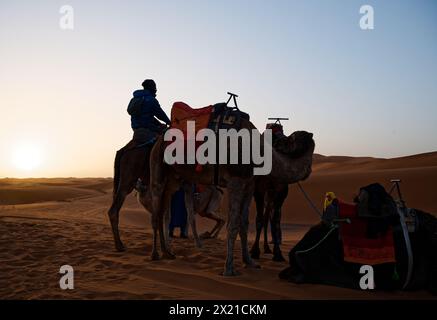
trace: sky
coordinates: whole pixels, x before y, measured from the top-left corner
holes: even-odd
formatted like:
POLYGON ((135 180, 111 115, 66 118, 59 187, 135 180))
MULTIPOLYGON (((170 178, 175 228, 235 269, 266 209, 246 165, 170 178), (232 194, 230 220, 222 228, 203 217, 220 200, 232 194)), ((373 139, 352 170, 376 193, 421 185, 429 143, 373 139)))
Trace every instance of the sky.
POLYGON ((131 139, 130 119, 126 109, 132 94, 145 78, 154 78, 158 86, 158 99, 168 115, 174 101, 183 101, 194 107, 201 107, 227 100, 227 90, 237 93, 240 108, 250 114, 253 123, 260 129, 264 128, 268 117, 291 117, 284 125, 285 131, 306 130, 314 133, 317 154, 334 155, 395 157, 437 150, 437 2, 432 0, 336 1, 261 1, 257 0, 89 1, 0 1, 0 177, 82 177, 111 176, 115 152, 131 139), (359 26, 361 5, 371 5, 374 10, 374 30, 362 30, 359 26), (70 5, 74 10, 74 30, 60 29, 60 7, 70 5))

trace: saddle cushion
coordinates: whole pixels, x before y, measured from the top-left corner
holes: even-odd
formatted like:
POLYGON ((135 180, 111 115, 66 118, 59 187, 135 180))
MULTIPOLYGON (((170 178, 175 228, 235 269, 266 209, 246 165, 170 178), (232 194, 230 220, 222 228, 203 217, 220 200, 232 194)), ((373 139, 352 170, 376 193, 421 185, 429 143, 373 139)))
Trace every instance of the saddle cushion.
POLYGON ((211 105, 206 107, 195 109, 192 108, 183 102, 175 102, 172 107, 171 114, 171 128, 176 128, 181 130, 184 134, 185 140, 187 136, 187 121, 195 121, 195 133, 202 129, 207 128, 213 111, 213 106, 211 105))
POLYGON ((348 204, 338 200, 339 218, 348 218, 351 222, 350 224, 346 223, 342 223, 340 229, 340 235, 343 244, 344 260, 347 262, 371 265, 396 262, 394 245, 393 232, 391 227, 388 228, 386 232, 379 234, 375 237, 370 238, 368 234, 368 229, 369 219, 358 217, 356 204, 348 204))
POLYGON ((250 120, 250 118, 248 114, 237 109, 228 107, 225 103, 218 103, 213 106, 213 113, 210 120, 208 127, 214 131, 217 132, 218 129, 230 129, 232 128, 238 130, 240 129, 240 125, 241 119, 250 120))

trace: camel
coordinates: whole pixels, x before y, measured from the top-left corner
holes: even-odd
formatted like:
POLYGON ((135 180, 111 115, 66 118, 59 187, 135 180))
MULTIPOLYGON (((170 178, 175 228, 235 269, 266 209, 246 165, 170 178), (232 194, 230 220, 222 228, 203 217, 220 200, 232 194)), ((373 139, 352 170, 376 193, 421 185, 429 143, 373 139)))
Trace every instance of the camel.
MULTIPOLYGON (((125 247, 120 238, 118 224, 119 226, 119 213, 127 195, 128 195, 133 191, 137 184, 139 179, 142 181, 149 181, 149 165, 148 161, 150 154, 151 146, 135 147, 130 147, 131 142, 122 149, 118 151, 115 158, 114 167, 113 196, 112 204, 108 212, 108 216, 111 224, 116 250, 120 252, 124 251, 125 247)), ((142 202, 146 210, 150 212, 151 210, 151 206, 145 202, 142 202)))
MULTIPOLYGON (((149 167, 149 161, 152 144, 141 144, 137 146, 131 141, 127 146, 117 152, 114 167, 113 198, 112 204, 108 212, 108 216, 111 224, 114 240, 116 250, 120 252, 125 251, 125 247, 120 237, 119 230, 119 214, 126 197, 135 189, 137 190, 137 200, 148 212, 152 212, 152 206, 150 189, 147 188, 149 181, 150 174, 149 167)), ((205 201, 201 204, 205 207, 199 206, 199 210, 204 210, 209 205, 209 201, 205 201)), ((152 254, 152 259, 156 260, 159 256, 156 250, 152 254)), ((196 244, 201 244, 196 232, 195 237, 196 244)), ((187 193, 185 197, 191 197, 192 193, 187 193)), ((164 254, 164 258, 173 258, 173 256, 168 256, 164 254)), ((157 222, 152 219, 152 225, 157 222)), ((161 242, 161 246, 165 245, 161 242)), ((153 240, 156 244, 156 239, 153 240)), ((168 228, 168 221, 166 226, 168 228)), ((193 219, 188 220, 193 221, 193 219)))
POLYGON ((219 211, 222 198, 223 198, 223 191, 211 185, 209 185, 204 187, 204 190, 195 194, 194 201, 194 210, 195 214, 199 214, 199 216, 213 220, 216 222, 215 226, 210 230, 212 231, 207 231, 200 235, 200 239, 216 238, 220 232, 226 221, 219 216, 217 211, 219 211))
MULTIPOLYGON (((247 238, 249 220, 248 222, 249 206, 253 195, 255 183, 252 164, 219 164, 218 178, 217 182, 219 186, 227 188, 229 195, 227 227, 227 253, 223 276, 235 276, 240 274, 234 267, 234 245, 237 235, 240 235, 243 263, 249 268, 259 268, 258 264, 253 261, 249 254, 247 238)), ((171 193, 179 189, 183 181, 210 185, 214 183, 214 164, 205 164, 199 173, 195 164, 180 164, 168 165, 163 161, 166 144, 162 136, 160 136, 152 149, 150 160, 150 185, 152 196, 153 220, 158 222, 154 226, 154 240, 159 232, 163 255, 174 256, 170 249, 163 229, 164 213, 168 211, 171 193)), ((280 153, 272 149, 272 169, 269 176, 279 183, 284 183, 288 184, 303 180, 310 175, 315 144, 311 133, 299 130, 288 137, 286 146, 288 153, 280 153)), ((241 117, 239 129, 256 129, 254 125, 247 119, 241 117)), ((192 197, 188 197, 186 204, 187 211, 193 210, 192 197)), ((196 233, 195 224, 191 224, 194 233, 196 233)), ((154 253, 156 250, 156 241, 154 241, 154 253)), ((241 153, 241 147, 237 150, 232 150, 241 153)), ((261 148, 263 148, 263 138, 262 143, 261 148)))
POLYGON ((255 241, 251 249, 251 257, 258 260, 260 256, 260 250, 259 246, 261 231, 264 231, 264 254, 273 254, 272 260, 280 262, 285 261, 280 248, 281 238, 280 219, 281 221, 281 208, 288 194, 288 184, 275 183, 275 182, 264 177, 257 177, 255 187, 254 198, 256 206, 256 236, 255 241), (268 243, 268 227, 269 221, 271 224, 271 230, 274 246, 273 253, 271 250, 268 243))
MULTIPOLYGON (((262 229, 264 232, 264 253, 269 254, 273 253, 272 261, 280 262, 285 261, 280 248, 281 238, 281 228, 280 224, 281 216, 281 208, 288 194, 288 184, 280 183, 276 182, 272 177, 266 176, 256 177, 254 197, 257 212, 256 219, 256 238, 251 250, 251 256, 255 259, 259 259, 260 253, 259 243, 262 229), (273 252, 270 249, 268 242, 268 227, 269 221, 271 224, 271 230, 274 246, 273 252)), ((283 133, 282 125, 279 123, 267 124, 267 128, 276 129, 277 134, 273 136, 273 147, 276 151, 281 152, 286 154, 288 149, 288 142, 286 137, 283 133)))

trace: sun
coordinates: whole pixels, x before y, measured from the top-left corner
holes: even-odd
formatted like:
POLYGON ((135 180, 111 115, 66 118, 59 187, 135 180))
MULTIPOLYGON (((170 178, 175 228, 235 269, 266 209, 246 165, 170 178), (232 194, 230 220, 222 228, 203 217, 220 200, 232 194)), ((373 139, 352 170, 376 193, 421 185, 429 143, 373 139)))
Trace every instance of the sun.
POLYGON ((25 171, 29 171, 33 170, 37 168, 41 165, 42 161, 42 152, 41 148, 37 145, 28 143, 30 144, 25 144, 17 145, 13 151, 12 156, 12 163, 17 169, 25 171))

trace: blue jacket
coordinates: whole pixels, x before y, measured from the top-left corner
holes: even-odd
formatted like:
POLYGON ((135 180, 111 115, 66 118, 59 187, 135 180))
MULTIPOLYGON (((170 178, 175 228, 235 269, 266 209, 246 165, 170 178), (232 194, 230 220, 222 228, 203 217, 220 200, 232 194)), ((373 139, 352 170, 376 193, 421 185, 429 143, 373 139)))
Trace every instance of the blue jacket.
POLYGON ((132 129, 145 128, 155 131, 159 129, 160 125, 159 121, 156 120, 155 117, 169 125, 170 124, 170 120, 160 106, 158 101, 153 94, 152 94, 147 90, 137 90, 133 92, 133 98, 140 98, 144 97, 144 101, 141 106, 141 110, 139 113, 131 115, 131 125, 132 129))

